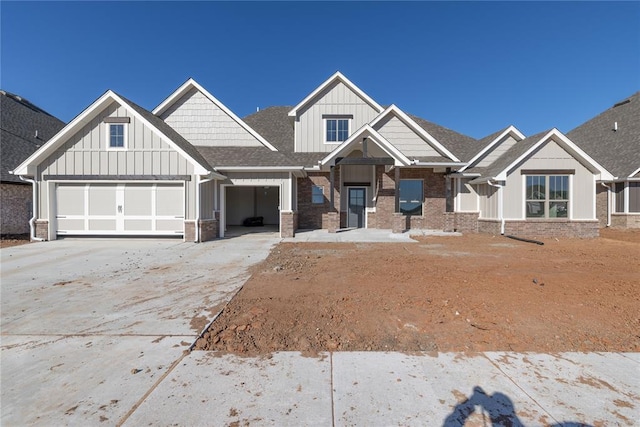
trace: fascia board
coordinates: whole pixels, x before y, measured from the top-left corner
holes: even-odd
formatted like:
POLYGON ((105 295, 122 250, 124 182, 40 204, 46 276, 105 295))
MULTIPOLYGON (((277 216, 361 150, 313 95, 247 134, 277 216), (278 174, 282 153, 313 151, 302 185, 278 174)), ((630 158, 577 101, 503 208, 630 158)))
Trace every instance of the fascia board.
POLYGON ((46 143, 36 151, 12 171, 14 175, 31 175, 30 166, 37 166, 40 162, 60 145, 64 138, 76 132, 90 121, 93 115, 95 115, 110 103, 114 98, 115 94, 110 90, 108 90, 88 107, 73 119, 46 143))
POLYGON ((511 125, 502 133, 483 149, 470 160, 467 164, 462 170, 463 171, 471 166, 488 151, 496 145, 504 138, 509 134, 513 134, 517 136, 520 141, 525 139, 525 135, 520 132, 515 126, 511 125))
POLYGON ((637 169, 629 175, 629 178, 632 178, 639 173, 640 173, 640 168, 637 169))
POLYGON ((371 137, 376 144, 384 151, 401 164, 398 166, 407 166, 411 164, 410 160, 381 135, 377 132, 369 125, 365 125, 357 131, 319 162, 323 166, 335 159, 346 149, 357 142, 359 138, 365 137, 371 137))
POLYGON ((191 78, 189 78, 186 82, 157 107, 151 112, 155 115, 160 115, 165 111, 192 88, 194 88, 200 92, 239 125, 261 143, 272 151, 278 151, 277 149, 235 114, 201 85, 191 78))
POLYGON ((296 117, 298 110, 303 107, 323 90, 335 81, 339 80, 348 87, 369 104, 376 109, 379 113, 383 111, 382 107, 364 92, 354 84, 341 73, 337 71, 293 108, 288 114, 289 117, 296 117))
POLYGON ((370 124, 372 127, 389 114, 393 113, 422 138, 432 145, 432 147, 442 154, 456 162, 462 162, 458 158, 441 144, 437 140, 399 108, 393 104, 373 120, 370 124))

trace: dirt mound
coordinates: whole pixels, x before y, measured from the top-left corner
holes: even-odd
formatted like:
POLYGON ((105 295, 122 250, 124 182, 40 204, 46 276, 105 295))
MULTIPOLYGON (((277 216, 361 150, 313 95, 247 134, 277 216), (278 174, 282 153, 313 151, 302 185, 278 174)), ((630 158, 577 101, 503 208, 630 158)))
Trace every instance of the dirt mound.
POLYGON ((640 248, 640 241, 629 238, 552 240, 541 246, 485 235, 423 238, 416 244, 283 243, 277 246, 197 343, 195 349, 214 350, 251 356, 278 351, 300 351, 307 355, 321 351, 535 351, 640 351, 640 268, 637 258, 640 248))

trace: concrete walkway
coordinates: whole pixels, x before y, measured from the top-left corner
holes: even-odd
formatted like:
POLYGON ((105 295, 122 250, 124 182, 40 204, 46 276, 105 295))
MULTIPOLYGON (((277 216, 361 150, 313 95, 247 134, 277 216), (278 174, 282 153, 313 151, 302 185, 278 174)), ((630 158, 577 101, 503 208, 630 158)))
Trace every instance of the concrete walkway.
POLYGON ((294 238, 286 238, 282 240, 285 242, 341 242, 364 243, 415 243, 416 241, 410 236, 461 236, 461 233, 451 232, 445 232, 434 230, 412 230, 402 233, 394 233, 389 229, 374 229, 355 228, 339 230, 337 233, 330 233, 326 230, 297 230, 294 238))
POLYGON ((437 426, 546 425, 580 426, 640 425, 640 354, 602 353, 523 354, 498 352, 473 354, 421 354, 341 352, 306 358, 292 351, 254 359, 206 352, 186 352, 206 322, 213 318, 249 277, 248 267, 262 260, 279 239, 267 235, 253 234, 201 244, 167 240, 64 240, 2 249, 1 318, 1 425, 6 426, 43 425, 207 425, 315 425, 326 426, 433 425, 437 426))

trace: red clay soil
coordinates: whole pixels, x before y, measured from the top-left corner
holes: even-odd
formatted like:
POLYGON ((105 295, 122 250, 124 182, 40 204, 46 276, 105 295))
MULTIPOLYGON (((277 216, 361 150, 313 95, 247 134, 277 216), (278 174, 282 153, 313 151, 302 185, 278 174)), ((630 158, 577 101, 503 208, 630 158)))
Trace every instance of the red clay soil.
POLYGON ((341 243, 282 243, 275 247, 267 259, 254 269, 254 274, 197 342, 195 348, 252 356, 278 351, 299 351, 310 356, 322 351, 528 351, 549 352, 572 351, 640 351, 640 230, 621 232, 607 229, 599 239, 544 239, 544 246, 520 242, 499 236, 477 235, 420 238, 418 243, 359 244, 341 243))

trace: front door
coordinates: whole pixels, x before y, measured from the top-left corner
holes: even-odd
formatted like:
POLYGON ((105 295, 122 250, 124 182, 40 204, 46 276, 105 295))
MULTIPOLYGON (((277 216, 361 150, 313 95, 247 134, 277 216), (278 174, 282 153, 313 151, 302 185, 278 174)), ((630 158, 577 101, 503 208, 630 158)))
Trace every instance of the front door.
POLYGON ((366 195, 366 188, 348 188, 348 204, 347 227, 354 228, 363 228, 364 226, 365 203, 366 195))

